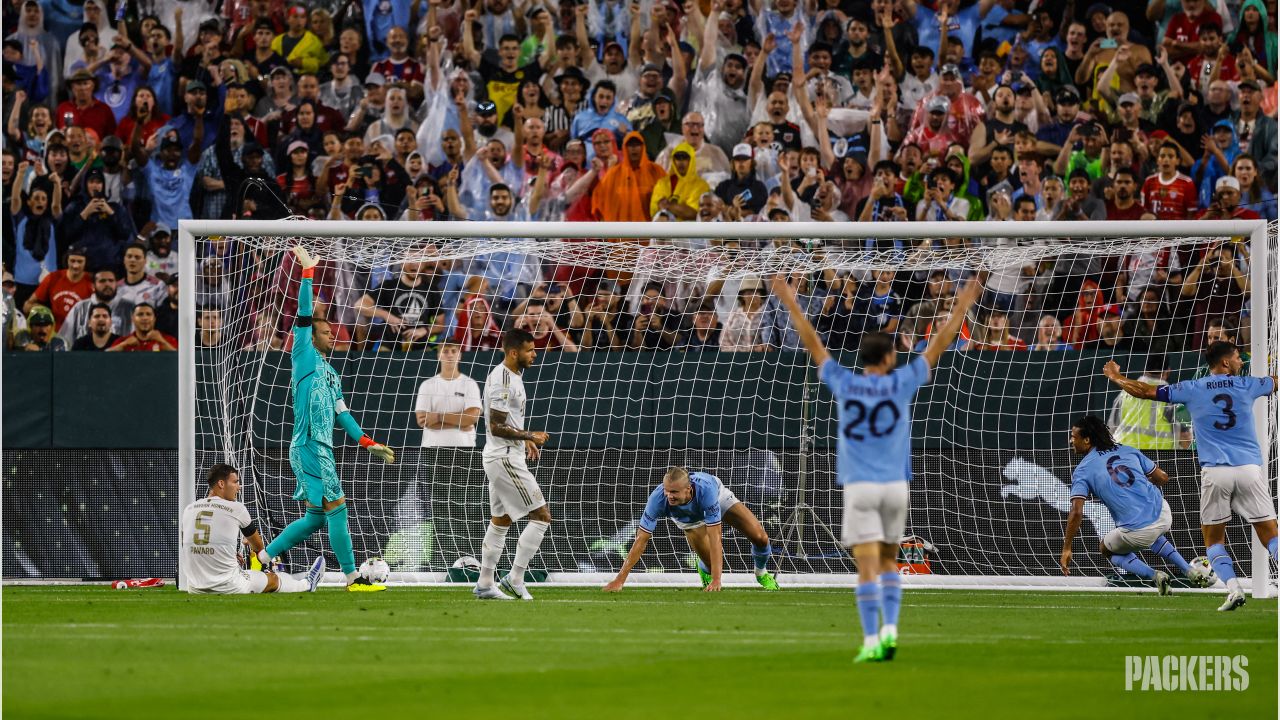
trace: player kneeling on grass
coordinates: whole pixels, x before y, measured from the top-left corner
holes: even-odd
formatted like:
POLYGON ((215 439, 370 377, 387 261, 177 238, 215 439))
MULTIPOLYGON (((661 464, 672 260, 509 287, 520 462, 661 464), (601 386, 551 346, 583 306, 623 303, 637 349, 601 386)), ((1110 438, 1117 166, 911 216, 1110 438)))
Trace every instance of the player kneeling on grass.
POLYGON ((672 467, 664 476, 662 484, 655 488, 649 497, 632 547, 618 575, 603 588, 607 593, 621 591, 632 568, 638 563, 661 517, 669 517, 685 534, 689 545, 698 558, 698 569, 704 591, 715 592, 721 589, 723 554, 721 525, 722 521, 747 538, 752 545, 752 554, 757 582, 767 590, 779 590, 779 585, 767 569, 771 551, 770 541, 758 519, 716 476, 703 472, 688 473, 684 468, 672 467))
POLYGON ((1102 539, 1099 552, 1113 565, 1153 583, 1161 595, 1172 594, 1168 573, 1155 570, 1137 556, 1136 551, 1151 550, 1179 569, 1180 573, 1193 580, 1188 563, 1166 536, 1172 523, 1171 511, 1160 490, 1168 481, 1168 475, 1138 450, 1117 443, 1100 417, 1088 415, 1076 420, 1071 429, 1071 445, 1075 452, 1083 456, 1073 474, 1071 486, 1071 504, 1060 562, 1063 573, 1068 575, 1072 554, 1072 543, 1082 523, 1085 502, 1089 495, 1097 497, 1106 506, 1117 526, 1102 539))
POLYGON ((209 495, 185 508, 182 515, 182 551, 188 592, 195 594, 236 594, 314 591, 325 570, 323 557, 317 558, 305 575, 297 578, 285 574, 241 569, 236 557, 242 536, 255 553, 264 548, 264 541, 245 505, 236 500, 240 485, 237 469, 225 464, 215 464, 207 473, 209 495))

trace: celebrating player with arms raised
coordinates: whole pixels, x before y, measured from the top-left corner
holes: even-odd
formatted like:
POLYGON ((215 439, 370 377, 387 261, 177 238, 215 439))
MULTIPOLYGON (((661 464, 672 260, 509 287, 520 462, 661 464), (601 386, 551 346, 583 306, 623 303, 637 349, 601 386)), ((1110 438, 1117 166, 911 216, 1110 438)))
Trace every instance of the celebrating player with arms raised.
POLYGON ((245 505, 237 500, 240 484, 238 471, 229 465, 216 464, 207 472, 208 496, 184 508, 181 521, 183 569, 188 591, 193 594, 237 594, 314 591, 324 572, 324 559, 320 556, 314 561, 306 575, 298 578, 285 574, 241 569, 236 558, 242 536, 254 552, 263 550, 263 539, 245 505))
POLYGON ((840 432, 837 438, 837 482, 843 486, 844 500, 842 543, 852 550, 858 569, 857 603, 865 640, 855 662, 892 660, 897 648, 897 625, 901 599, 901 582, 895 563, 908 509, 911 472, 911 403, 918 388, 929 380, 929 374, 960 331, 965 316, 981 294, 982 283, 971 279, 957 294, 949 319, 934 334, 923 353, 899 369, 893 336, 873 331, 862 336, 858 355, 865 371, 859 376, 833 360, 784 277, 776 276, 771 283, 775 293, 787 308, 802 341, 837 402, 840 432))
POLYGON ((1245 604, 1245 595, 1224 545, 1225 527, 1233 511, 1250 523, 1274 560, 1277 556, 1277 526, 1274 505, 1262 467, 1263 459, 1254 424, 1253 406, 1256 399, 1276 392, 1277 377, 1239 376, 1244 364, 1235 343, 1220 341, 1209 344, 1203 355, 1211 374, 1201 378, 1158 387, 1124 377, 1113 360, 1104 366, 1104 375, 1127 393, 1135 397, 1185 405, 1191 416, 1202 473, 1200 509, 1203 538, 1209 559, 1217 576, 1226 583, 1229 593, 1219 611, 1231 611, 1245 604))
POLYGON ((395 462, 394 452, 365 435, 344 402, 339 376, 324 356, 332 350, 334 339, 333 329, 325 318, 312 318, 314 269, 318 262, 301 246, 292 249, 302 269, 291 351, 294 428, 290 446, 290 466, 299 481, 293 498, 305 501, 306 511, 303 517, 288 525, 258 557, 265 567, 272 558, 303 542, 322 527, 327 527, 330 545, 346 577, 348 591, 371 592, 385 590, 385 586, 372 584, 357 574, 348 522, 346 501, 337 473, 332 444, 335 419, 350 437, 376 457, 387 463, 395 462))
POLYGON ((671 467, 664 476, 662 484, 654 489, 648 499, 633 545, 618 576, 603 588, 607 592, 621 591, 632 568, 637 564, 654 532, 659 518, 669 517, 685 534, 690 547, 698 557, 698 569, 705 591, 720 591, 723 556, 721 522, 726 522, 750 541, 757 582, 767 590, 779 590, 779 585, 767 569, 771 549, 768 536, 754 514, 715 476, 704 472, 689 473, 682 467, 671 467))
POLYGON ((524 430, 526 396, 521 374, 535 362, 537 353, 533 336, 525 330, 511 329, 503 337, 504 360, 489 373, 484 390, 486 425, 486 442, 482 453, 483 465, 489 484, 491 519, 483 540, 480 577, 473 592, 478 599, 534 599, 524 586, 524 574, 532 558, 537 552, 552 520, 549 509, 536 480, 526 465, 526 459, 536 460, 550 436, 545 432, 524 430), (495 588, 493 574, 504 550, 506 534, 512 522, 525 517, 530 518, 519 538, 511 570, 495 588))

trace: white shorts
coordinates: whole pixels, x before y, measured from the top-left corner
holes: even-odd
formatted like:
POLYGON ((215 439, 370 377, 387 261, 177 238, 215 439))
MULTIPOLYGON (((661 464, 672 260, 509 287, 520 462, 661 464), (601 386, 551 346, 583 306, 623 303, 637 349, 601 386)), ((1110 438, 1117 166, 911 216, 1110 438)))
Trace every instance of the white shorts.
MULTIPOLYGON (((718 501, 721 517, 724 518, 729 509, 741 502, 736 495, 721 483, 718 492, 718 501)), ((684 523, 674 518, 671 518, 676 526, 685 531, 696 529, 705 526, 705 521, 699 521, 691 523, 684 523)))
POLYGON ((1149 549, 1160 536, 1168 532, 1172 524, 1172 517, 1171 510, 1167 502, 1162 501, 1163 505, 1161 514, 1155 522, 1145 527, 1134 529, 1115 528, 1103 537, 1103 545, 1113 553, 1122 554, 1149 549))
POLYGON ((894 544, 900 542, 904 530, 909 504, 909 484, 906 480, 886 483, 860 482, 851 483, 843 487, 844 507, 841 542, 848 547, 870 542, 894 544))
POLYGON ((190 585, 188 592, 192 594, 260 594, 266 589, 268 574, 255 570, 241 570, 210 586, 198 588, 190 585))
POLYGON ((1249 523, 1276 519, 1275 507, 1260 465, 1243 465, 1239 466, 1216 466, 1203 468, 1200 503, 1201 524, 1206 525, 1220 525, 1228 522, 1233 511, 1249 523))
POLYGON ((483 457, 483 465, 488 481, 489 496, 491 516, 495 517, 508 516, 512 521, 521 519, 537 508, 544 506, 546 502, 533 474, 527 467, 522 448, 499 455, 483 457))

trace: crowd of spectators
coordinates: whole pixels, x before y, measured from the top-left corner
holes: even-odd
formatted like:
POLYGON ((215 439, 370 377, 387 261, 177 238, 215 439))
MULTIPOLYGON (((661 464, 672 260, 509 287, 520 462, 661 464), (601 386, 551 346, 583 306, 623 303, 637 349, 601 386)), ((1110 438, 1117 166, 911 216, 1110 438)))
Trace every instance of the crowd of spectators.
MULTIPOLYGON (((297 217, 372 220, 763 222, 1276 219, 1277 57, 1275 0, 1116 0, 1085 5, 1070 0, 702 0, 312 0, 4 0, 3 87, 4 288, 6 348, 31 350, 164 351, 184 342, 262 349, 287 347, 298 271, 288 255, 265 257, 222 238, 201 243, 194 283, 200 308, 197 336, 178 338, 175 230, 180 219, 297 217)), ((643 272, 608 272, 497 251, 468 261, 437 259, 438 246, 423 243, 406 263, 371 269, 331 260, 358 250, 335 246, 316 276, 322 310, 337 324, 340 346, 365 350, 424 349, 451 338, 465 349, 495 347, 503 327, 527 327, 546 349, 768 349, 798 347, 795 331, 760 277, 718 276, 715 266, 698 282, 678 282, 643 272)), ((1165 352, 1199 348, 1210 328, 1246 340, 1249 292, 1248 243, 1212 243, 1106 258, 1073 253, 1064 237, 1062 254, 993 272, 985 299, 958 341, 963 349, 1067 350, 1099 345, 1165 352)), ((895 333, 903 350, 919 345, 949 309, 956 274, 883 270, 794 277, 801 299, 832 347, 851 348, 868 328, 895 333)), ((1012 227, 1007 238, 847 242, 841 246, 914 252, 965 244, 1032 245, 1012 227)), ((688 241, 662 252, 743 247, 735 240, 688 241)), ((794 243, 797 252, 823 252, 812 243, 794 243)))

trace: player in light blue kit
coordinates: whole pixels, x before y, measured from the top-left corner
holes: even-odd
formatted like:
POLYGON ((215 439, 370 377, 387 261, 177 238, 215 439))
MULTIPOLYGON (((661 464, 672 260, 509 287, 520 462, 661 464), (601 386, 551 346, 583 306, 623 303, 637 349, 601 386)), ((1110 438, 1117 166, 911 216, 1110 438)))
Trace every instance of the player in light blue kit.
POLYGON ((1200 511, 1203 537, 1208 557, 1217 576, 1226 583, 1229 591, 1219 611, 1231 611, 1246 603, 1243 588, 1235 574, 1232 561, 1224 546, 1225 527, 1233 511, 1251 524, 1273 559, 1277 559, 1277 527, 1275 509, 1262 468, 1263 459, 1254 424, 1253 407, 1257 399, 1276 392, 1276 377, 1239 376, 1243 366, 1238 347, 1231 342, 1219 341, 1211 344, 1204 352, 1205 363, 1211 374, 1201 378, 1158 387, 1126 378, 1113 360, 1104 367, 1105 376, 1127 393, 1135 397, 1185 405, 1191 416, 1202 471, 1200 511))
POLYGON ((662 482, 649 496, 635 539, 622 568, 614 579, 603 588, 605 592, 617 592, 621 590, 630 572, 640 559, 661 518, 668 517, 684 532, 690 547, 698 557, 698 568, 705 592, 720 591, 723 560, 721 522, 726 523, 747 538, 752 545, 752 556, 757 582, 767 590, 779 590, 776 580, 767 570, 771 551, 770 540, 757 518, 716 476, 703 472, 690 473, 682 467, 671 467, 665 475, 662 482))
POLYGON ((1076 420, 1071 429, 1071 446, 1082 458, 1072 476, 1071 500, 1060 563, 1063 573, 1068 575, 1072 553, 1072 543, 1082 524, 1085 501, 1091 495, 1099 499, 1108 509, 1117 526, 1102 539, 1099 551, 1112 565, 1153 583, 1161 596, 1172 594, 1168 573, 1155 570, 1136 555, 1137 550, 1151 550, 1178 568, 1181 574, 1190 578, 1190 566, 1166 535, 1172 524, 1171 511, 1160 490, 1168 481, 1168 475, 1140 451, 1117 443, 1103 420, 1091 414, 1076 420))
POLYGON ((292 377, 291 381, 294 399, 294 430, 290 445, 290 465, 298 481, 294 499, 303 500, 306 506, 304 516, 287 526, 257 557, 264 567, 270 567, 271 559, 302 543, 322 527, 327 529, 330 544, 346 578, 348 591, 365 592, 386 590, 384 586, 372 584, 357 574, 348 522, 348 512, 344 494, 337 474, 332 445, 335 419, 350 437, 376 457, 387 463, 394 462, 394 451, 366 436, 344 403, 339 376, 323 356, 333 348, 333 330, 324 318, 313 318, 313 275, 318 262, 301 246, 292 249, 302 270, 291 352, 292 377))
POLYGON ((839 424, 837 440, 837 481, 843 488, 842 544, 851 549, 858 568, 857 603, 865 640, 855 662, 892 660, 897 650, 897 628, 902 592, 896 560, 908 510, 911 473, 911 404, 918 388, 928 381, 930 372, 960 331, 964 318, 982 292, 981 280, 970 280, 958 293, 947 321, 935 323, 936 329, 924 352, 899 369, 893 337, 881 332, 865 333, 860 343, 859 358, 865 371, 859 375, 834 362, 797 300, 794 291, 781 275, 771 283, 775 293, 790 312, 795 328, 837 403, 839 424))

